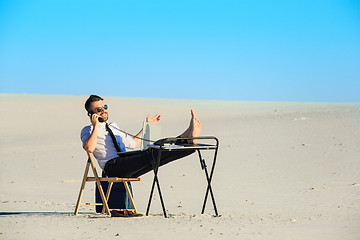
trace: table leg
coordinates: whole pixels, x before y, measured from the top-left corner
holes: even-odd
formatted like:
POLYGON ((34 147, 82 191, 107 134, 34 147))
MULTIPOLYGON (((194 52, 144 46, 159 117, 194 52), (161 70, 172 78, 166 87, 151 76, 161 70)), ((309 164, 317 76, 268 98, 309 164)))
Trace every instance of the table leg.
POLYGON ((156 183, 157 186, 160 199, 164 216, 166 219, 167 217, 166 211, 165 207, 161 191, 159 181, 157 176, 158 170, 160 164, 161 154, 161 150, 159 150, 158 157, 156 164, 155 166, 153 161, 152 164, 154 172, 154 177, 153 182, 149 199, 146 214, 147 217, 148 215, 152 199, 154 188, 156 183))
POLYGON ((215 216, 218 216, 218 213, 216 205, 214 196, 211 185, 211 180, 212 176, 209 177, 208 170, 207 172, 207 167, 205 161, 202 157, 199 149, 198 151, 197 149, 202 169, 206 172, 205 173, 208 185, 207 184, 207 188, 205 196, 201 213, 202 215, 204 212, 208 196, 209 190, 212 200, 215 213, 215 216))
POLYGON ((154 177, 152 186, 150 194, 148 203, 146 212, 146 216, 148 216, 149 211, 152 199, 154 189, 155 183, 155 177, 154 177))

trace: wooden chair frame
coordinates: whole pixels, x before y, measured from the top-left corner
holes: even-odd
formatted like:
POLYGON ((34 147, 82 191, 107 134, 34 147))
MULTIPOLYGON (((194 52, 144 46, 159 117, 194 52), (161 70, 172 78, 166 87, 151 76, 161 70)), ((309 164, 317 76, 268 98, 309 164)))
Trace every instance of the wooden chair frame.
POLYGON ((108 205, 108 200, 110 196, 111 190, 114 182, 122 182, 124 185, 131 204, 134 207, 131 209, 125 209, 133 211, 137 214, 137 211, 134 200, 131 193, 130 189, 127 182, 136 181, 140 181, 142 178, 129 178, 107 177, 99 177, 94 162, 93 158, 91 153, 87 152, 88 160, 85 169, 84 175, 81 186, 74 214, 77 215, 79 210, 80 205, 103 205, 102 212, 111 215, 111 210, 126 210, 124 209, 110 209, 108 205), (102 203, 82 203, 81 201, 83 194, 86 182, 96 182, 102 201, 102 203), (109 184, 108 189, 105 196, 101 182, 108 182, 109 184), (94 177, 89 177, 88 175, 90 166, 92 170, 94 177))

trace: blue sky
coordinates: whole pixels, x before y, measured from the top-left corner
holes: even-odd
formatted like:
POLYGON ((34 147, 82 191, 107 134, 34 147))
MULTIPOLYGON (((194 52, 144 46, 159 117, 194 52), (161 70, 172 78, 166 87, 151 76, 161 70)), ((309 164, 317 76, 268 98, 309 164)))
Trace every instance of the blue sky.
POLYGON ((52 0, 40 1, 0 0, 0 93, 11 93, 83 95, 96 94, 107 96, 170 98, 185 99, 210 99, 252 101, 347 102, 360 102, 360 0, 287 0, 212 1, 208 0, 179 1, 175 0, 152 1, 122 0, 91 1, 79 0, 52 0))

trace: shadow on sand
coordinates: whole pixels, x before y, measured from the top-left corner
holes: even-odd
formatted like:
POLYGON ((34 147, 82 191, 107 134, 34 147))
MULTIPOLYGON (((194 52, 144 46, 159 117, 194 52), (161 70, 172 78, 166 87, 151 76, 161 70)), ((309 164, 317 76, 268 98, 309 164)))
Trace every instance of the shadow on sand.
POLYGON ((28 211, 20 212, 15 211, 13 212, 0 212, 0 217, 13 216, 35 217, 37 216, 42 217, 74 217, 93 218, 104 218, 111 217, 108 215, 99 213, 89 212, 82 212, 77 215, 74 215, 74 212, 32 212, 28 211))
POLYGON ((16 215, 33 216, 37 215, 42 216, 67 216, 74 215, 74 213, 70 212, 0 212, 0 216, 7 216, 16 215))

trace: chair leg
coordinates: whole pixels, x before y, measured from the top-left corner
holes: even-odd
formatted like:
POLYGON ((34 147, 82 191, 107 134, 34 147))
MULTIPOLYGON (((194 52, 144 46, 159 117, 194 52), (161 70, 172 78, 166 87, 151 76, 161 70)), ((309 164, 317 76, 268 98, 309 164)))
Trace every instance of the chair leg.
POLYGON ((86 167, 85 169, 83 178, 79 193, 78 198, 75 209, 74 215, 77 215, 79 210, 80 205, 84 190, 87 178, 90 165, 90 162, 87 162, 86 167))
MULTIPOLYGON (((108 188, 106 194, 106 201, 108 202, 110 195, 113 184, 113 182, 107 182, 109 183, 108 188)), ((105 208, 103 204, 102 213, 105 213, 105 208)))
POLYGON ((97 173, 96 168, 92 160, 91 162, 90 162, 93 173, 96 180, 97 185, 99 190, 100 195, 107 214, 109 215, 111 214, 109 208, 107 200, 102 187, 99 177, 97 173))
POLYGON ((133 199, 130 189, 128 185, 128 182, 123 182, 127 193, 130 201, 134 209, 135 213, 137 213, 137 211, 134 200, 133 199))

